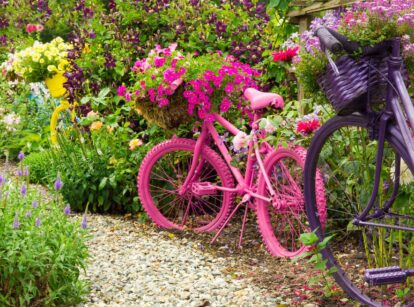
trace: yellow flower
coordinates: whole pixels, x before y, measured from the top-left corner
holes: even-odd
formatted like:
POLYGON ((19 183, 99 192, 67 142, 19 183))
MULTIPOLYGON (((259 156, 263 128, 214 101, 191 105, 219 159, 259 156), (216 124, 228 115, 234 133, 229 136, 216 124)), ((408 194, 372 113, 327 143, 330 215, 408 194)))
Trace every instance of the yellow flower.
POLYGON ((131 150, 131 151, 140 146, 143 144, 142 140, 138 139, 134 139, 130 141, 129 144, 129 150, 131 150))
POLYGON ((84 46, 83 50, 82 48, 82 53, 87 54, 91 52, 91 50, 90 45, 86 43, 84 46))
MULTIPOLYGON (((408 166, 405 162, 405 161, 401 159, 400 168, 400 177, 399 177, 401 185, 407 185, 413 182, 414 180, 413 174, 411 172, 408 166)), ((395 160, 392 165, 390 170, 391 174, 391 178, 394 182, 395 180, 395 160)))
POLYGON ((62 38, 60 37, 55 38, 52 42, 52 43, 56 43, 59 44, 64 42, 62 38))
POLYGON ((58 71, 55 65, 48 65, 47 70, 51 72, 57 72, 58 71))
POLYGON ((39 61, 41 56, 40 55, 39 53, 34 53, 32 56, 32 58, 34 62, 38 62, 39 61))
POLYGON ((99 130, 102 128, 103 124, 101 121, 97 121, 93 122, 90 126, 90 130, 92 131, 99 130))
POLYGON ((58 66, 58 68, 60 71, 64 71, 66 67, 69 63, 67 60, 63 59, 64 60, 61 60, 58 66))
POLYGON ((113 133, 114 129, 114 127, 112 126, 107 126, 107 130, 109 133, 113 133))
POLYGON ((39 62, 41 64, 43 64, 45 62, 44 59, 40 59, 39 62))

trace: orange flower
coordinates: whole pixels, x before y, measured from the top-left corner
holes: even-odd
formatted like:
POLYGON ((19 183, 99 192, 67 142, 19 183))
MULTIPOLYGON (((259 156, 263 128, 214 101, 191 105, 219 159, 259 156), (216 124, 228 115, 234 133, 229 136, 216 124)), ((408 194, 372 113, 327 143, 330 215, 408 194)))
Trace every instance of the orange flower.
POLYGON ((90 126, 90 130, 92 131, 96 130, 100 130, 102 128, 103 124, 101 121, 97 121, 93 122, 90 126))

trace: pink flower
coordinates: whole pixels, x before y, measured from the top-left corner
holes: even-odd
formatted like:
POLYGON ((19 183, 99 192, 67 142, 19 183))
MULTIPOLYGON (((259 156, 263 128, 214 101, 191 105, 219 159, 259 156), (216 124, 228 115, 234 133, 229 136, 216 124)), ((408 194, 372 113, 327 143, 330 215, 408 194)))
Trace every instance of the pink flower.
POLYGON ((43 31, 44 28, 43 25, 37 24, 36 27, 36 31, 39 32, 43 31))
POLYGON ((125 95, 125 100, 127 101, 131 101, 131 93, 129 92, 128 91, 125 95))
POLYGON ((136 91, 135 91, 134 95, 138 97, 139 95, 140 97, 140 91, 138 90, 136 91))
POLYGON ((150 96, 150 100, 151 102, 155 102, 155 90, 152 88, 151 87, 148 91, 148 95, 150 96))
POLYGON ((245 132, 241 131, 239 131, 235 137, 234 137, 232 142, 234 147, 235 152, 236 151, 239 151, 248 147, 249 142, 251 138, 251 137, 246 134, 245 132))
POLYGON ((126 92, 126 87, 123 85, 122 85, 118 87, 117 92, 118 96, 125 97, 127 90, 126 92))
POLYGON ((27 24, 26 29, 27 32, 30 33, 35 32, 37 29, 36 25, 32 24, 27 24))
POLYGON ((224 89, 227 94, 231 94, 233 91, 233 85, 232 83, 228 83, 225 87, 225 89, 224 89))
POLYGON ((154 66, 157 68, 162 67, 165 63, 166 59, 162 57, 156 56, 154 59, 154 66))
POLYGON ((231 105, 231 102, 230 101, 227 97, 223 99, 220 105, 220 112, 227 112, 229 109, 231 105))
POLYGON ((171 51, 175 51, 177 47, 178 44, 176 43, 172 43, 172 45, 171 43, 169 47, 168 47, 171 51))
POLYGON ((161 107, 166 106, 169 104, 169 100, 166 98, 162 98, 159 102, 159 106, 161 107))

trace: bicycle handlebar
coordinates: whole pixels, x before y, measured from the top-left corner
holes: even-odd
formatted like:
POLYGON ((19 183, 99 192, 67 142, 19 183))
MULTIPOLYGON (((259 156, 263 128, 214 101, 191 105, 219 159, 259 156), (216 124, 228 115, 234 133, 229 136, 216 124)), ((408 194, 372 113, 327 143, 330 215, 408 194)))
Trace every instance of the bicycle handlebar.
POLYGON ((361 46, 359 43, 350 41, 347 37, 331 29, 324 27, 320 27, 314 32, 319 39, 322 45, 332 52, 337 53, 343 50, 350 54, 351 54, 361 49, 363 55, 371 55, 378 54, 389 51, 392 49, 391 40, 387 40, 379 43, 373 46, 361 46))

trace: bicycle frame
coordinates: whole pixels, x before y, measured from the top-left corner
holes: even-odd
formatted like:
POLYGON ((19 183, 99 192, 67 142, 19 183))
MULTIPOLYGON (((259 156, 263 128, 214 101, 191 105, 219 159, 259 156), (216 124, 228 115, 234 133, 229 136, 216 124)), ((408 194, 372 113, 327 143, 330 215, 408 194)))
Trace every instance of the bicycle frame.
POLYGON ((414 217, 410 216, 392 214, 389 210, 397 196, 397 192, 399 187, 400 161, 401 157, 397 157, 395 165, 395 178, 394 189, 391 197, 386 203, 383 208, 377 209, 374 214, 369 215, 369 212, 373 209, 378 192, 380 181, 382 160, 384 149, 385 138, 387 130, 390 126, 390 120, 394 114, 400 134, 396 135, 397 139, 401 144, 405 144, 405 148, 407 151, 409 160, 407 163, 414 174, 414 145, 413 130, 408 126, 407 121, 411 127, 414 127, 414 107, 409 95, 401 73, 401 69, 403 61, 400 55, 400 39, 394 39, 392 45, 392 54, 388 61, 388 78, 390 82, 388 86, 385 112, 380 117, 378 141, 378 149, 376 159, 376 170, 373 190, 369 202, 361 214, 355 218, 354 225, 365 226, 379 227, 391 229, 396 229, 414 232, 414 228, 399 225, 397 226, 371 222, 368 221, 383 216, 397 217, 414 220, 414 217), (400 104, 401 99, 402 107, 400 104))
MULTIPOLYGON (((185 193, 194 178, 200 170, 198 169, 201 151, 203 146, 208 143, 208 136, 211 136, 232 173, 238 184, 235 188, 228 188, 217 186, 214 187, 220 191, 237 193, 241 195, 248 195, 243 199, 242 203, 249 201, 250 197, 258 198, 270 203, 273 199, 262 196, 256 193, 252 190, 253 182, 253 170, 255 162, 257 162, 266 182, 269 192, 272 197, 276 194, 265 171, 262 159, 261 160, 260 151, 265 152, 271 146, 264 142, 261 150, 259 147, 256 134, 250 141, 248 147, 248 155, 245 176, 242 175, 239 169, 231 165, 232 158, 228 150, 218 133, 213 124, 209 122, 204 122, 198 139, 195 147, 194 156, 188 175, 185 181, 179 191, 181 195, 185 193)), ((241 131, 235 127, 235 126, 218 114, 214 113, 214 119, 229 132, 234 135, 236 135, 241 131)), ((255 113, 254 118, 253 131, 258 129, 257 121, 261 118, 255 113)))

